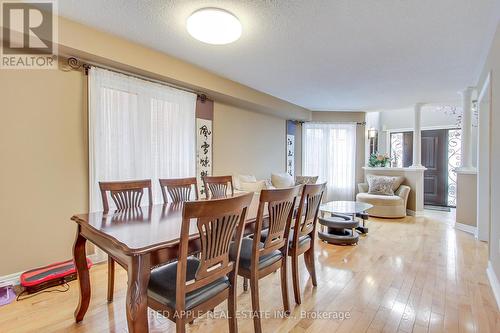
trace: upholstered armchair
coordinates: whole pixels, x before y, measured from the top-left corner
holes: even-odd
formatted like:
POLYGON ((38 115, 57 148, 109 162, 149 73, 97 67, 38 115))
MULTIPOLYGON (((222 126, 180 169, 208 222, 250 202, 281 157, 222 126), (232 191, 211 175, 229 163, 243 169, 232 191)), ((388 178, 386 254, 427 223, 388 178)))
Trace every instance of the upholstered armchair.
POLYGON ((359 192, 356 197, 356 201, 367 203, 373 205, 373 207, 367 211, 370 216, 386 218, 400 218, 406 216, 406 211, 408 196, 410 192, 411 188, 405 185, 400 185, 398 189, 394 193, 394 195, 384 195, 368 194, 368 183, 359 183, 358 188, 359 192))

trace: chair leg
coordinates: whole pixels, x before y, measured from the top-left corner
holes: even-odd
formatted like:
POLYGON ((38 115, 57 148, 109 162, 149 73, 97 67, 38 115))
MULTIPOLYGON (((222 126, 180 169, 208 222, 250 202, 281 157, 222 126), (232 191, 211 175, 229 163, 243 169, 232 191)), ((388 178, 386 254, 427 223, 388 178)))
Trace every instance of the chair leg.
POLYGON ((287 255, 286 252, 282 259, 281 272, 281 281, 282 297, 284 310, 285 314, 289 315, 291 311, 290 310, 289 298, 288 291, 288 284, 287 263, 287 255))
POLYGON ((306 267, 308 270, 311 277, 313 286, 316 287, 317 285, 317 281, 315 265, 314 251, 314 247, 312 247, 304 253, 304 256, 306 267))
POLYGON ((250 278, 251 297, 252 303, 253 316, 254 328, 254 332, 257 333, 262 333, 261 321, 260 316, 259 293, 258 280, 258 276, 254 276, 250 278))
POLYGON ((231 281, 232 279, 231 285, 229 290, 228 303, 228 317, 229 331, 231 333, 237 333, 238 331, 236 313, 236 278, 232 276, 231 281))
POLYGON ((185 333, 186 331, 186 327, 185 329, 186 323, 186 322, 185 318, 177 318, 176 321, 176 333, 185 333))
POLYGON ((108 302, 113 302, 114 286, 115 264, 114 260, 110 257, 108 255, 108 283, 107 298, 108 302))
POLYGON ((248 280, 245 276, 243 279, 243 289, 245 292, 248 291, 248 280))
POLYGON ((293 255, 291 256, 292 268, 292 278, 294 295, 295 301, 297 305, 301 304, 300 285, 298 267, 298 257, 297 255, 293 255))

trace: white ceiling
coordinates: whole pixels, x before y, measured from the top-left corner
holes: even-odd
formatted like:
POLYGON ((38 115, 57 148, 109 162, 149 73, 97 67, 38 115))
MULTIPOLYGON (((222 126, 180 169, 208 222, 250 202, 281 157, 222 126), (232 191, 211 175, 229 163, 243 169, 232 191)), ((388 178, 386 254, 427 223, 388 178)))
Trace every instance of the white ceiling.
POLYGON ((366 110, 398 108, 420 102, 440 102, 453 103, 458 100, 457 91, 474 84, 485 58, 500 16, 500 0, 255 0, 251 1, 223 0, 151 0, 147 1, 119 0, 60 0, 59 5, 60 15, 126 38, 185 60, 228 78, 312 110, 366 110), (224 8, 239 17, 243 26, 243 37, 233 44, 222 46, 205 45, 189 36, 185 28, 185 20, 194 10, 208 6, 224 8))

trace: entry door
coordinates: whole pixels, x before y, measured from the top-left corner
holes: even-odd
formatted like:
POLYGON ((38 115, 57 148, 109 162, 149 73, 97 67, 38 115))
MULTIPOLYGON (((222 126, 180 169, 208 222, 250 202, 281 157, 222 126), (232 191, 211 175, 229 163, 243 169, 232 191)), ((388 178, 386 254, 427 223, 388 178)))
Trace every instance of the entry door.
POLYGON ((447 162, 447 154, 448 130, 427 130, 422 132, 422 139, 421 143, 422 153, 422 165, 428 169, 424 172, 424 204, 430 205, 443 206, 447 206, 447 179, 448 175, 447 162))

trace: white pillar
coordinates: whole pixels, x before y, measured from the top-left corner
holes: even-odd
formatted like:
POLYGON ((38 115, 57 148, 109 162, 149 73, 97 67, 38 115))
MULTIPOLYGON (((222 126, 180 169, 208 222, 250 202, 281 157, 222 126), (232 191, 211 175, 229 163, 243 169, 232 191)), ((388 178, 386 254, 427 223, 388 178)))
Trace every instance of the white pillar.
POLYGON ((414 120, 413 143, 413 161, 412 168, 422 168, 421 159, 421 110, 424 103, 417 103, 414 107, 414 120))
POLYGON ((468 87, 461 92, 462 98, 462 106, 463 110, 461 122, 461 142, 462 140, 461 149, 461 169, 472 169, 472 138, 471 134, 472 126, 472 95, 473 87, 468 87))

